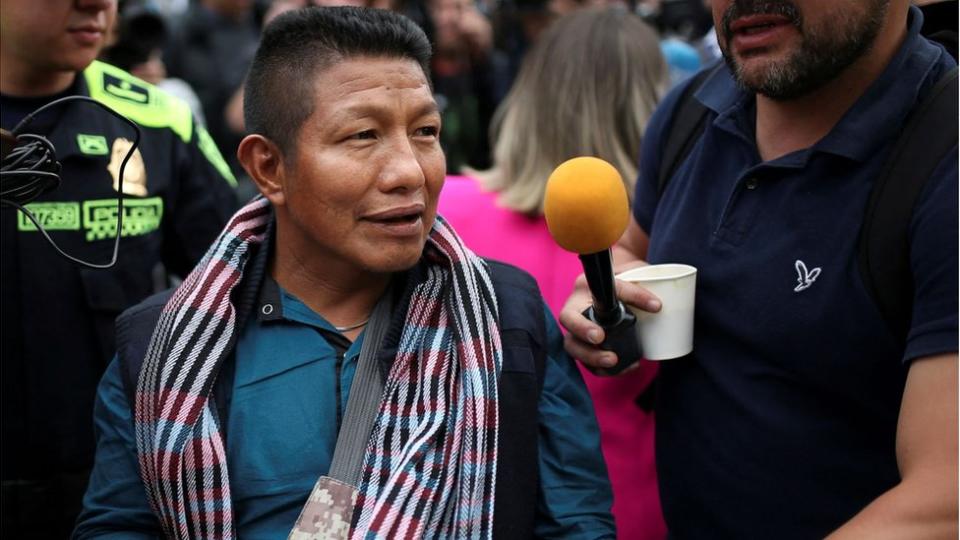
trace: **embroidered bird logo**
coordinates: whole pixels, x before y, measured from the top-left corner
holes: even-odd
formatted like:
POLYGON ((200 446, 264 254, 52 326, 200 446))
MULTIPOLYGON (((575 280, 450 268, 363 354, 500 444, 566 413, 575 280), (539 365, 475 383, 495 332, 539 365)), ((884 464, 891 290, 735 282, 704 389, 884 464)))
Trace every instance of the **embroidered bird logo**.
POLYGON ((810 287, 820 274, 822 269, 819 267, 814 268, 808 271, 808 270, 804 262, 800 260, 795 260, 795 268, 798 274, 798 285, 794 288, 794 292, 800 292, 810 287))

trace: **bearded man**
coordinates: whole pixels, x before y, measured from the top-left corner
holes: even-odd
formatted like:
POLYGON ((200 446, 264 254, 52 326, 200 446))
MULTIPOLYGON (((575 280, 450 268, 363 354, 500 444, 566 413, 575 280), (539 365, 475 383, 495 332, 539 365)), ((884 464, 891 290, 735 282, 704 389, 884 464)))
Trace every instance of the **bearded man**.
MULTIPOLYGON (((871 191, 906 120, 957 65, 944 49, 921 36, 922 14, 906 0, 713 0, 713 15, 726 66, 718 66, 698 87, 682 86, 664 100, 645 133, 632 224, 614 251, 618 271, 647 262, 685 263, 698 267, 693 354, 661 364, 657 404, 656 454, 663 508, 670 534, 677 538, 923 538, 957 537, 957 143, 927 179, 910 216, 905 254, 912 279, 912 308, 899 314, 909 325, 902 335, 887 325, 861 276, 857 247, 871 191), (704 127, 661 191, 660 168, 669 171, 663 149, 685 94, 706 107, 704 127)), ((616 355, 598 348, 603 330, 580 315, 590 296, 582 282, 562 312, 567 351, 595 369, 614 365, 616 355)), ((658 311, 661 302, 644 289, 620 282, 621 299, 645 310, 658 311)), ((930 141, 948 133, 922 133, 930 141)))

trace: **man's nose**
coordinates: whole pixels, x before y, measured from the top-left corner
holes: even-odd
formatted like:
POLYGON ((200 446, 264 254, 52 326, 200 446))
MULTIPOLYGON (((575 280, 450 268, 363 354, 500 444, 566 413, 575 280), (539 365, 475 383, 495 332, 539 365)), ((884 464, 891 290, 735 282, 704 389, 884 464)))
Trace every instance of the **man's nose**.
POLYGON ((425 183, 425 176, 418 152, 408 137, 398 137, 396 144, 391 144, 386 157, 384 165, 380 172, 379 179, 381 191, 388 192, 399 189, 413 191, 422 187, 425 183))
POLYGON ((74 0, 77 9, 87 12, 96 12, 105 11, 116 8, 117 0, 74 0))

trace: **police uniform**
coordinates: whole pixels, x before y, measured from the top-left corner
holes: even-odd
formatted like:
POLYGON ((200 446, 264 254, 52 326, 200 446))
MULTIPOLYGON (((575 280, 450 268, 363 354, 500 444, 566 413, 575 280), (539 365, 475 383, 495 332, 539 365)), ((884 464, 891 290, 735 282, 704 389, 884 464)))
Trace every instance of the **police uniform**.
MULTIPOLYGON (((60 257, 26 216, 10 207, 2 209, 2 296, 2 417, 3 533, 22 537, 16 527, 45 522, 59 528, 50 531, 60 535, 76 515, 94 453, 92 414, 96 386, 114 351, 114 317, 164 286, 167 271, 184 277, 223 227, 235 205, 235 178, 205 129, 194 122, 186 104, 114 67, 96 61, 83 71, 66 94, 90 96, 137 123, 142 134, 139 147, 127 163, 122 189, 125 194, 119 256, 115 266, 107 270, 84 269, 60 257)), ((60 187, 27 205, 61 248, 71 255, 99 264, 110 260, 116 232, 120 164, 135 137, 132 127, 93 104, 74 102, 40 116, 24 132, 45 135, 53 144, 62 167, 60 187)), ((2 96, 4 129, 12 130, 16 114, 35 104, 26 99, 2 96)))

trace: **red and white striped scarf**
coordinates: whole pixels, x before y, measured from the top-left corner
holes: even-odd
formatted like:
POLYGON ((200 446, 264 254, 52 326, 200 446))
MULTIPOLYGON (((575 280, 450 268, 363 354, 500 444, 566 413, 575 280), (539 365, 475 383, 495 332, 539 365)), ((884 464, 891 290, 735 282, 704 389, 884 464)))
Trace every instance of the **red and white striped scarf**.
MULTIPOLYGON (((396 358, 386 381, 381 407, 366 452, 352 538, 420 538, 425 537, 492 538, 498 423, 498 381, 502 357, 496 297, 486 264, 466 248, 445 221, 438 216, 425 247, 426 279, 414 286, 396 358)), ((152 508, 169 538, 229 539, 235 537, 225 448, 213 398, 214 382, 223 360, 231 353, 237 337, 237 313, 230 294, 241 280, 253 246, 265 242, 272 214, 268 201, 259 197, 240 210, 164 307, 149 345, 138 382, 135 404, 136 438, 141 476, 152 508)))

